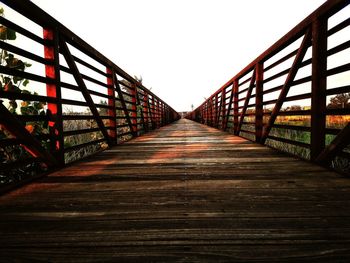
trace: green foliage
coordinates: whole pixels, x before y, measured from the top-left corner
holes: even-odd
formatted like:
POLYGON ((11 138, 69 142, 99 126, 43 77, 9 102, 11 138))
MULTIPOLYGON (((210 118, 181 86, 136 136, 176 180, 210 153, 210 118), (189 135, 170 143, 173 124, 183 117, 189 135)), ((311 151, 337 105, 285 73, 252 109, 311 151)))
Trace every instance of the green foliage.
MULTIPOLYGON (((16 76, 7 76, 0 74, 0 90, 8 92, 18 92, 18 93, 22 92, 21 87, 25 87, 29 84, 29 80, 16 76)), ((2 66, 21 71, 26 71, 24 70, 32 65, 26 62, 25 62, 18 58, 13 54, 5 50, 1 49, 0 52, 0 62, 1 66, 2 66)), ((0 25, 0 41, 11 41, 15 40, 17 36, 15 31, 3 25, 0 25)), ((10 100, 8 106, 9 111, 15 114, 18 107, 18 103, 14 100, 10 100)), ((0 16, 4 16, 4 9, 0 7, 0 16)))
MULTIPOLYGON (((36 174, 43 169, 42 164, 35 162, 4 172, 0 172, 0 184, 11 183, 36 174)), ((45 115, 46 113, 44 109, 45 103, 40 102, 26 101, 19 102, 15 100, 10 100, 5 104, 10 112, 15 115, 19 114, 24 115, 45 115)), ((11 76, 0 74, 0 90, 7 92, 14 93, 32 94, 37 95, 37 93, 32 93, 29 91, 22 88, 26 87, 30 81, 18 76, 11 76)), ((13 145, 0 148, 0 162, 4 164, 13 162, 30 157, 29 153, 22 147, 18 145, 13 145)), ((0 49, 0 65, 9 68, 20 71, 24 71, 32 65, 23 61, 11 53, 3 49, 0 49)), ((39 135, 47 132, 47 123, 37 122, 27 122, 22 125, 33 135, 39 135)), ((3 25, 0 25, 0 41, 6 42, 16 40, 17 36, 14 30, 3 25)), ((12 135, 0 125, 0 139, 12 138, 12 135)), ((0 16, 4 16, 4 9, 0 7, 0 16)), ((44 142, 44 147, 48 145, 48 142, 44 142)))
MULTIPOLYGON (((3 25, 0 25, 0 39, 3 40, 15 40, 16 38, 16 32, 13 30, 3 25)), ((4 14, 0 15, 3 16, 3 15, 4 14)))

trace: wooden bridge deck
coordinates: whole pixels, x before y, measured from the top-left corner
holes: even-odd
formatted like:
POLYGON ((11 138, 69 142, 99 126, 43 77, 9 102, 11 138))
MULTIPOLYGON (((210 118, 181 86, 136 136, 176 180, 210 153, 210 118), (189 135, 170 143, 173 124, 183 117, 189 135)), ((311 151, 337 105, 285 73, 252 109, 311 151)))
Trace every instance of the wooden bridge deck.
POLYGON ((350 258, 350 180, 322 168, 206 126, 182 119, 178 122, 77 163, 0 198, 0 262, 32 260, 67 262, 93 261, 106 262, 244 262, 254 260, 261 262, 297 262, 306 261, 329 262, 347 262, 350 258))

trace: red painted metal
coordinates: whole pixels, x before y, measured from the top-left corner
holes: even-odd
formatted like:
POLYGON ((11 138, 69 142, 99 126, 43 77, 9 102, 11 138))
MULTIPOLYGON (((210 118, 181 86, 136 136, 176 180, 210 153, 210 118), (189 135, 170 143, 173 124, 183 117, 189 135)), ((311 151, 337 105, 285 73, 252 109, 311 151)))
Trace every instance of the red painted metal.
POLYGON ((50 41, 53 45, 44 45, 44 58, 48 60, 53 62, 51 65, 45 64, 45 74, 47 78, 55 79, 55 83, 46 83, 46 96, 53 98, 58 102, 53 103, 47 102, 47 109, 50 114, 48 114, 54 118, 48 121, 51 137, 51 147, 54 155, 61 166, 65 164, 64 157, 64 144, 63 133, 62 110, 62 106, 59 102, 61 99, 61 91, 59 85, 60 80, 59 71, 58 43, 57 32, 47 28, 43 28, 43 39, 50 41))
POLYGON ((160 106, 160 102, 157 98, 156 106, 157 118, 157 127, 158 129, 161 125, 161 117, 160 106))
POLYGON ((146 132, 148 131, 149 127, 149 118, 148 103, 147 103, 149 99, 148 96, 147 92, 145 91, 143 91, 142 109, 143 110, 145 126, 146 132))
POLYGON ((313 22, 312 27, 312 85, 311 108, 311 153, 310 151, 311 160, 315 160, 324 149, 325 148, 326 126, 326 100, 327 78, 327 53, 324 51, 327 50, 327 20, 324 18, 320 18, 313 22))
MULTIPOLYGON (((52 46, 46 46, 45 44, 44 49, 44 57, 49 60, 54 61, 55 59, 55 54, 54 47, 52 46)), ((48 97, 51 97, 57 99, 57 89, 56 84, 46 84, 46 93, 48 97)), ((55 69, 54 65, 45 65, 45 71, 46 77, 48 77, 54 79, 56 78, 55 69)), ((48 29, 44 29, 43 32, 43 37, 44 39, 53 41, 54 39, 54 34, 53 30, 48 29)), ((52 115, 56 115, 57 113, 57 104, 55 103, 48 103, 47 106, 48 110, 50 111, 52 115)), ((55 122, 53 121, 49 121, 49 126, 53 129, 56 136, 58 136, 58 132, 55 128, 55 122)), ((56 148, 58 149, 63 146, 61 146, 57 140, 56 144, 56 148)))
POLYGON ((263 72, 264 74, 263 67, 263 63, 258 63, 256 66, 256 85, 255 106, 255 138, 256 142, 260 142, 260 141, 262 137, 263 125, 263 72))
POLYGON ((238 106, 239 105, 238 100, 239 99, 238 94, 238 87, 239 89, 238 83, 238 79, 236 79, 233 83, 233 119, 233 126, 234 134, 237 135, 238 135, 239 115, 238 106))
POLYGON ((132 130, 135 135, 137 135, 137 108, 136 103, 137 105, 136 92, 137 86, 134 84, 132 84, 132 87, 130 91, 131 99, 131 108, 130 115, 132 126, 132 130))
MULTIPOLYGON (((3 1, 3 3, 17 12, 43 28, 43 39, 24 27, 17 25, 15 21, 10 21, 2 17, 2 23, 6 24, 32 41, 43 46, 44 58, 31 52, 15 46, 16 42, 2 44, 1 49, 24 57, 45 68, 45 77, 31 73, 0 65, 0 73, 16 77, 20 77, 46 85, 46 95, 31 94, 23 92, 16 93, 3 90, 0 90, 1 99, 8 100, 38 102, 46 103, 48 114, 12 114, 1 104, 0 124, 17 139, 0 139, 0 143, 10 146, 23 145, 31 155, 38 158, 29 157, 21 163, 30 163, 33 159, 46 163, 48 167, 65 165, 65 156, 78 151, 76 157, 80 158, 85 157, 80 150, 89 147, 87 153, 94 149, 98 151, 104 149, 107 141, 109 146, 128 140, 149 129, 149 122, 152 121, 152 128, 167 124, 181 117, 173 109, 140 83, 91 46, 31 2, 26 0, 3 1), (32 134, 27 131, 23 124, 29 122, 41 123, 44 131, 42 134, 32 134), (86 141, 64 145, 65 140, 72 136, 76 137, 82 135, 86 141), (80 128, 63 130, 63 123, 68 124, 72 122, 78 123, 86 127, 80 128), (75 83, 60 81, 61 71, 74 77, 75 83), (120 88, 118 78, 127 86, 135 85, 130 94, 128 88, 120 88), (59 52, 63 55, 69 67, 59 63, 59 52), (72 91, 81 93, 83 100, 70 96, 72 91), (62 105, 74 111, 62 115, 62 105), (46 128, 44 124, 48 119, 50 134, 45 134, 46 128), (145 94, 141 102, 138 94, 145 94), (141 112, 140 119, 137 115, 137 111, 141 112), (137 105, 143 108, 143 114, 137 105), (89 108, 91 113, 84 109, 89 108), (119 96, 114 96, 116 91, 119 96), (61 92, 65 95, 62 99, 61 92), (101 75, 105 80, 101 81, 101 75), (107 99, 107 105, 103 103, 107 99), (152 98, 153 103, 148 99, 152 98), (76 112, 76 107, 80 107, 76 112)), ((36 85, 33 85, 34 90, 40 94, 40 90, 35 90, 36 85)))
POLYGON ((293 64, 290 69, 287 76, 284 84, 271 114, 268 123, 265 128, 264 132, 261 139, 262 143, 264 143, 265 142, 274 123, 278 115, 287 96, 293 81, 303 60, 309 46, 310 45, 311 35, 310 29, 307 29, 307 30, 297 54, 296 55, 293 64))
POLYGON ((152 96, 151 110, 153 119, 152 124, 152 128, 155 129, 157 128, 157 114, 156 109, 155 98, 156 97, 152 96))
POLYGON ((22 124, 19 120, 16 119, 15 115, 11 114, 4 105, 0 102, 0 124, 9 132, 18 139, 24 142, 22 145, 33 157, 39 157, 45 163, 49 166, 58 166, 59 164, 54 156, 44 148, 38 140, 28 132, 26 128, 22 124))
POLYGON ((350 70, 350 60, 346 61, 341 65, 327 70, 327 58, 350 48, 350 41, 348 36, 336 46, 328 50, 327 45, 328 38, 350 26, 349 18, 330 28, 328 19, 350 4, 348 0, 328 0, 319 8, 300 23, 217 90, 195 110, 189 113, 186 117, 202 123, 225 130, 229 126, 233 126, 234 134, 245 136, 251 139, 255 134, 255 141, 272 146, 284 151, 290 151, 296 149, 296 154, 304 158, 311 154, 311 161, 323 159, 327 163, 338 154, 342 158, 348 158, 349 154, 344 151, 334 151, 329 147, 325 150, 325 140, 326 134, 342 134, 334 142, 338 149, 343 149, 347 142, 345 138, 349 132, 340 129, 326 127, 326 116, 339 115, 350 115, 350 108, 326 108, 327 97, 350 92, 350 86, 343 86, 327 89, 327 77, 346 72, 350 70), (290 115, 294 119, 306 120, 304 126, 284 123, 290 115), (311 65, 313 70, 307 76, 298 78, 297 73, 302 68, 304 74, 311 65), (311 85, 311 91, 303 91, 299 85, 311 85), (311 45, 312 47, 311 58, 304 58, 311 45), (224 102, 229 94, 230 100, 227 111, 224 102), (302 40, 300 47, 295 51, 295 46, 298 40, 302 40), (297 107, 300 100, 302 108, 293 109, 293 102, 297 107), (303 137, 292 138, 301 131, 303 132, 303 137), (293 65, 286 69, 286 65, 294 59, 293 65), (290 89, 295 90, 297 95, 288 93, 290 89), (244 123, 244 133, 239 134, 244 123), (250 73, 254 71, 253 76, 249 78, 250 73), (233 106, 233 114, 229 108, 233 106), (247 82, 251 82, 247 89, 247 82), (311 118, 311 125, 307 124, 311 118), (311 138, 310 143, 306 138, 311 138), (293 88, 299 86, 299 90, 293 88), (307 103, 311 102, 311 108, 307 103), (283 123, 275 123, 276 120, 283 123))
POLYGON ((112 141, 112 142, 116 142, 117 138, 117 132, 116 117, 115 88, 115 78, 113 77, 114 73, 114 72, 111 68, 107 67, 106 70, 107 75, 108 73, 107 79, 107 83, 108 87, 107 89, 109 98, 108 99, 108 106, 110 107, 108 110, 108 116, 110 117, 109 122, 110 129, 109 131, 109 135, 112 141))

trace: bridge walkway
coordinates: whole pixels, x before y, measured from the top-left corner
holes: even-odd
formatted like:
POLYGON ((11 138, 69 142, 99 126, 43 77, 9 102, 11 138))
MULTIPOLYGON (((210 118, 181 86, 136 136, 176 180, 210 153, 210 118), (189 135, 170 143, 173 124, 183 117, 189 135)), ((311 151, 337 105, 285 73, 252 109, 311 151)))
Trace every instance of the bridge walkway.
POLYGON ((182 119, 172 124, 73 164, 42 179, 0 197, 0 261, 25 260, 76 262, 98 261, 104 262, 245 262, 252 260, 263 262, 297 262, 304 261, 331 262, 342 262, 350 257, 350 180, 323 168, 207 126, 186 119, 182 119))

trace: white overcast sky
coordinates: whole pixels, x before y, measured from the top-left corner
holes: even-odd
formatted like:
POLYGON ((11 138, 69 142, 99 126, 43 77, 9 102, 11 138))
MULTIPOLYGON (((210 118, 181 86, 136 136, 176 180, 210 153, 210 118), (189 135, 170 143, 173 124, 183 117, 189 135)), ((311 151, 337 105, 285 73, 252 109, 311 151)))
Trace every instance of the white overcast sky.
POLYGON ((190 110, 192 104, 196 107, 203 102, 204 97, 208 97, 248 64, 322 4, 326 0, 97 0, 31 0, 131 75, 142 76, 144 85, 149 88, 177 111, 185 111, 190 110))

